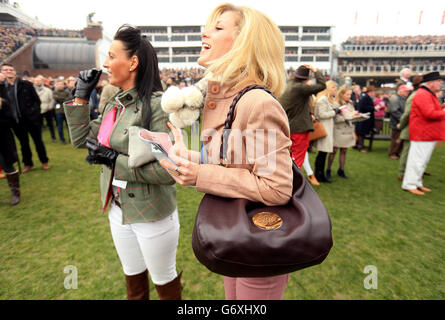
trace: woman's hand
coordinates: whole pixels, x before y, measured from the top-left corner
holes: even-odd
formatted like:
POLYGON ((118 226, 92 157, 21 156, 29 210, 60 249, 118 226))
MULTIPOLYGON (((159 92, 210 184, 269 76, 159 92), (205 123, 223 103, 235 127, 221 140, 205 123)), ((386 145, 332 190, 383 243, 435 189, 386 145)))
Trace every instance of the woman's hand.
POLYGON ((166 159, 161 160, 160 165, 165 169, 171 173, 173 177, 180 185, 185 186, 195 186, 196 184, 198 173, 199 168, 199 164, 197 164, 177 156, 175 154, 171 154, 170 157, 177 165, 172 164, 171 162, 166 159), (179 173, 180 174, 176 174, 175 171, 179 173))
POLYGON ((188 157, 188 150, 184 142, 182 132, 181 130, 175 127, 169 122, 167 122, 167 125, 171 131, 174 137, 174 143, 170 150, 169 149, 169 153, 172 153, 177 156, 187 159, 188 157))
POLYGON ((93 68, 95 69, 85 70, 80 72, 76 82, 75 87, 73 94, 74 98, 79 98, 83 100, 88 101, 90 97, 91 93, 96 86, 102 73, 102 70, 93 68))

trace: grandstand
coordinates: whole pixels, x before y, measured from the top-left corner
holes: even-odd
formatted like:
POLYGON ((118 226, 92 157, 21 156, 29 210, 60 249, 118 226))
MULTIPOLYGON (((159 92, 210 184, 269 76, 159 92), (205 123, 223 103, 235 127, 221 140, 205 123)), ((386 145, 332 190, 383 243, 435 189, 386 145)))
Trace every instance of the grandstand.
MULTIPOLYGON (((394 36, 390 37, 376 36, 352 36, 336 48, 333 41, 334 26, 279 25, 286 45, 284 61, 286 69, 295 69, 302 64, 310 64, 341 82, 353 82, 362 85, 372 84, 378 86, 395 82, 404 67, 410 67, 415 74, 436 71, 445 74, 445 36, 394 36)), ((19 75, 34 75, 41 74, 46 76, 73 75, 84 69, 102 66, 108 54, 108 49, 112 39, 103 32, 101 24, 93 22, 89 16, 87 27, 82 30, 65 30, 50 28, 36 19, 25 14, 17 7, 4 0, 0 0, 0 62, 9 62, 15 66, 19 75)), ((171 69, 196 68, 201 49, 201 34, 204 28, 202 25, 147 25, 140 27, 144 36, 153 44, 158 56, 160 69, 171 69)))
POLYGON ((409 36, 399 37, 362 36, 350 38, 342 44, 341 48, 337 53, 337 71, 339 77, 349 77, 355 82, 364 85, 371 83, 377 85, 388 83, 394 83, 395 79, 400 76, 400 72, 403 68, 408 67, 412 69, 414 74, 418 74, 436 71, 441 73, 445 73, 445 36, 409 36))
MULTIPOLYGON (((152 43, 157 52, 160 68, 168 67, 181 68, 186 68, 195 67, 200 54, 202 41, 201 34, 204 28, 203 26, 195 25, 182 26, 166 25, 161 26, 138 26, 142 31, 144 36, 152 43)), ((286 68, 296 68, 302 64, 310 64, 327 73, 332 72, 332 47, 333 49, 332 34, 333 28, 330 26, 280 26, 285 42, 285 64, 286 68)))
POLYGON ((108 49, 111 39, 103 36, 101 24, 91 22, 82 30, 68 30, 51 28, 22 12, 18 7, 11 5, 7 2, 1 0, 0 5, 0 63, 7 62, 13 64, 20 76, 27 75, 33 76, 40 74, 47 76, 69 76, 77 74, 82 70, 100 66, 104 59, 104 48, 108 49))

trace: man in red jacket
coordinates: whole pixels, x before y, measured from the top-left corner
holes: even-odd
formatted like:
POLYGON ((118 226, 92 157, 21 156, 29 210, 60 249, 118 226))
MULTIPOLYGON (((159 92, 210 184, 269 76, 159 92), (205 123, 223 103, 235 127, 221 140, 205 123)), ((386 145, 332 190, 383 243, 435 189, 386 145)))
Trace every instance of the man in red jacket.
POLYGON ((409 135, 411 143, 407 163, 406 170, 401 188, 416 195, 424 195, 424 192, 431 192, 431 190, 423 186, 422 179, 424 171, 429 161, 435 145, 437 141, 445 141, 445 110, 440 104, 436 94, 440 89, 443 82, 439 72, 431 72, 423 76, 424 83, 417 91, 413 99, 409 122, 409 135))

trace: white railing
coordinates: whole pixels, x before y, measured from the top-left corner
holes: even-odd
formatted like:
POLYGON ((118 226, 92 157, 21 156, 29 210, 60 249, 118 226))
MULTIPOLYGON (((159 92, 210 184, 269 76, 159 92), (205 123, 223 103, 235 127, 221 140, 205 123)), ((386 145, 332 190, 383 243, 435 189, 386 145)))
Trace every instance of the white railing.
POLYGON ((417 52, 422 52, 441 51, 445 51, 445 44, 427 44, 423 45, 419 44, 413 45, 395 45, 391 44, 385 45, 386 44, 371 45, 361 45, 343 44, 342 46, 344 51, 357 52, 417 52))
MULTIPOLYGON (((359 65, 354 65, 350 66, 346 65, 347 66, 338 66, 338 71, 344 73, 399 73, 402 69, 407 67, 407 65, 371 65, 367 66, 359 65)), ((414 73, 420 73, 437 71, 440 72, 445 72, 445 64, 438 65, 426 64, 416 65, 409 66, 414 73)))

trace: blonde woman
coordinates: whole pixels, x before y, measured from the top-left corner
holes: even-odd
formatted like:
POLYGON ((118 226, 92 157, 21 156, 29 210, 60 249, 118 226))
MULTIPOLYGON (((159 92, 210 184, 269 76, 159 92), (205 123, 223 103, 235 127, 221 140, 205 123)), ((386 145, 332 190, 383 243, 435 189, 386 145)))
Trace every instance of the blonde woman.
POLYGON ((351 100, 352 89, 345 85, 338 90, 334 103, 335 108, 340 109, 340 113, 335 116, 334 120, 333 141, 334 145, 333 152, 329 154, 328 161, 328 166, 326 172, 326 176, 329 180, 331 176, 331 169, 337 150, 340 149, 340 166, 337 172, 338 175, 343 178, 347 178, 344 169, 345 169, 346 153, 348 148, 355 145, 355 140, 354 127, 351 121, 358 112, 355 110, 351 100))
POLYGON ((322 123, 328 133, 326 137, 316 140, 314 146, 317 148, 318 152, 315 162, 315 177, 320 182, 326 182, 330 183, 331 181, 326 177, 324 172, 327 154, 333 152, 333 140, 334 118, 340 111, 340 110, 334 107, 334 100, 337 90, 337 83, 333 81, 326 81, 326 89, 318 93, 315 102, 314 116, 322 123))
MULTIPOLYGON (((202 37, 202 49, 198 63, 213 75, 213 80, 209 80, 207 89, 203 114, 201 137, 204 143, 201 154, 188 150, 182 142, 180 130, 171 126, 176 142, 173 148, 177 155, 172 155, 177 167, 165 161, 160 164, 167 169, 176 169, 181 175, 174 177, 180 185, 195 186, 198 192, 232 198, 243 198, 269 205, 284 205, 290 200, 292 188, 292 161, 289 150, 291 144, 288 120, 284 110, 277 100, 263 90, 255 89, 248 92, 237 102, 231 133, 228 140, 228 154, 232 160, 225 166, 220 165, 219 156, 222 130, 233 99, 242 89, 252 84, 258 84, 267 88, 278 98, 285 88, 284 51, 284 43, 282 35, 276 24, 261 12, 250 8, 224 4, 214 9, 207 22, 202 37), (244 139, 242 134, 237 137, 236 133, 256 132, 257 130, 265 133, 260 135, 252 134, 253 139, 244 139), (255 154, 250 147, 262 143, 266 154, 255 154), (263 139, 273 132, 274 140, 263 139)), ((257 278, 238 278, 224 277, 226 299, 245 299, 249 300, 274 299, 281 299, 287 284, 289 275, 285 274, 280 276, 257 278)))

